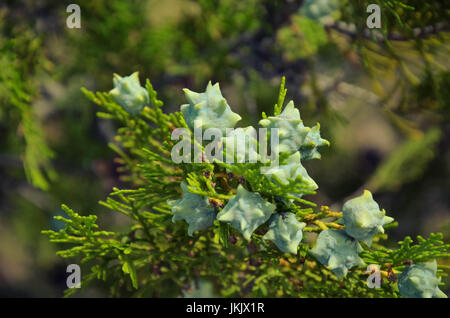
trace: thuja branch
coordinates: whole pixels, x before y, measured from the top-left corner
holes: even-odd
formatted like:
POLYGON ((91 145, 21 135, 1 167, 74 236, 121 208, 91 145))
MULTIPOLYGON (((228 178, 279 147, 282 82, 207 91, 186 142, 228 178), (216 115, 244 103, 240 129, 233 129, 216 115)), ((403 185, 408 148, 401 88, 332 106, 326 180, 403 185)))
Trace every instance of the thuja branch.
POLYGON ((122 164, 120 170, 133 189, 114 189, 108 198, 100 204, 129 218, 128 228, 121 232, 99 231, 95 215, 81 216, 64 205, 68 218, 57 217, 67 225, 60 232, 44 231, 53 242, 70 244, 70 248, 57 252, 63 257, 80 257, 90 270, 86 284, 96 278, 109 283, 113 295, 178 297, 195 282, 210 281, 217 295, 227 296, 376 297, 443 297, 438 287, 443 271, 434 260, 448 257, 449 245, 443 244, 441 234, 431 234, 428 240, 419 237, 416 246, 408 236, 395 250, 384 247, 381 240, 387 237, 385 231, 398 224, 377 204, 369 190, 343 204, 341 211, 332 211, 326 206, 319 207, 304 196, 313 197, 319 186, 303 166, 304 161, 320 158, 320 147, 329 146, 329 142, 321 137, 319 124, 313 127, 305 126, 293 102, 284 103, 286 92, 284 78, 272 114, 263 114, 258 126, 272 132, 266 148, 279 150, 279 154, 262 161, 265 143, 256 138, 256 128, 251 126, 233 130, 242 117, 232 111, 217 84, 209 83, 205 92, 198 93, 185 89, 186 103, 180 107, 180 112, 165 114, 149 79, 144 88, 140 85, 138 73, 126 77, 114 76, 114 88, 108 93, 83 91, 88 98, 102 108, 98 115, 112 120, 119 125, 113 148, 122 164), (380 266, 380 274, 390 279, 379 289, 367 288, 366 279, 372 272, 366 270, 367 265, 380 266), (221 139, 206 145, 196 137, 207 135, 208 129, 215 129, 221 139), (305 231, 314 237, 304 238, 305 231), (224 138, 221 133, 231 129, 224 138))

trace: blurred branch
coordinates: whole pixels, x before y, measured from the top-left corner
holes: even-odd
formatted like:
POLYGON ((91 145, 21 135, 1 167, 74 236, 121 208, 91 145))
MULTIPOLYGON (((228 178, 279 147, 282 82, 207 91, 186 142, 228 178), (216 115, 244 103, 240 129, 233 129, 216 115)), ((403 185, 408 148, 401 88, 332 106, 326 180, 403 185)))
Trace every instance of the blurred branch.
MULTIPOLYGON (((387 34, 386 39, 393 41, 406 41, 410 40, 414 38, 424 38, 436 34, 440 32, 450 32, 450 25, 446 22, 442 22, 435 25, 431 25, 420 28, 413 28, 411 31, 411 37, 397 32, 387 34)), ((354 24, 349 24, 341 21, 323 26, 328 30, 334 30, 346 35, 354 39, 361 35, 365 38, 369 40, 375 39, 376 41, 381 42, 385 40, 384 36, 379 30, 375 30, 366 29, 359 33, 354 24)))

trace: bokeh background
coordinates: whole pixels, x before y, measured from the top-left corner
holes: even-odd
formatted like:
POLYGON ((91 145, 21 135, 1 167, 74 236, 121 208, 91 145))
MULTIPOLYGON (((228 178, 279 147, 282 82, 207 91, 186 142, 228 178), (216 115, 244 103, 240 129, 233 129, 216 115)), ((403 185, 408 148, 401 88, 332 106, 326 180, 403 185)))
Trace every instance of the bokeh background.
MULTIPOLYGON (((62 202, 83 214, 96 213, 105 228, 120 230, 124 225, 122 219, 110 214, 98 204, 114 186, 127 187, 118 174, 113 152, 106 146, 114 137, 115 124, 95 117, 97 108, 81 94, 80 87, 103 91, 112 89, 112 74, 128 75, 139 70, 141 79, 150 78, 167 112, 177 111, 184 100, 182 87, 201 92, 209 80, 220 83, 224 95, 235 112, 243 115, 242 125, 258 123, 262 110, 270 114, 276 101, 282 76, 286 77, 289 100, 293 98, 307 126, 321 122, 322 136, 331 142, 331 148, 322 150, 322 160, 308 161, 305 166, 321 188, 312 201, 339 209, 345 199, 358 194, 365 188, 370 189, 379 203, 401 224, 389 232, 388 246, 406 236, 427 235, 431 232, 443 232, 445 241, 450 242, 450 103, 449 40, 450 2, 445 0, 371 1, 307 0, 303 1, 255 0, 164 0, 103 0, 77 1, 81 8, 81 29, 68 29, 66 6, 75 1, 3 0, 0 4, 0 297, 61 297, 65 286, 67 263, 55 255, 56 247, 40 231, 61 227, 51 217, 61 214, 60 206, 62 202), (381 6, 382 30, 369 30, 366 25, 368 3, 377 3, 381 6)), ((99 288, 84 296, 102 296, 104 291, 99 288)), ((443 291, 450 292, 447 281, 443 291)))

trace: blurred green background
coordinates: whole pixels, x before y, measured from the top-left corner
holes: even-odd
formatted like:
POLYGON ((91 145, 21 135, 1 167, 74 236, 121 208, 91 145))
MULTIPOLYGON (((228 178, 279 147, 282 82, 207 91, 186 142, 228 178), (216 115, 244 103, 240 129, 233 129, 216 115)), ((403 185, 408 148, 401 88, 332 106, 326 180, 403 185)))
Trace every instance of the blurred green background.
MULTIPOLYGON (((112 89, 112 74, 128 75, 139 70, 141 79, 150 78, 167 112, 177 111, 184 100, 183 87, 196 91, 203 90, 209 80, 220 83, 223 93, 233 110, 245 117, 240 125, 257 124, 263 111, 271 114, 282 76, 287 77, 288 99, 293 99, 308 127, 320 120, 323 137, 331 141, 331 148, 322 151, 322 159, 305 163, 309 173, 321 187, 312 201, 340 210, 343 201, 367 188, 373 192, 376 200, 401 224, 391 231, 388 243, 400 240, 406 235, 427 237, 430 232, 443 232, 445 241, 450 242, 450 142, 449 1, 370 1, 308 0, 304 1, 248 0, 198 1, 176 0, 135 0, 129 1, 107 0, 77 1, 81 8, 81 29, 69 29, 66 24, 68 1, 13 0, 0 2, 0 296, 59 297, 65 288, 66 263, 55 255, 56 247, 39 231, 62 226, 51 217, 61 214, 60 204, 65 203, 81 213, 96 213, 105 227, 120 230, 124 225, 122 219, 107 212, 97 202, 105 197, 114 186, 128 186, 118 172, 113 153, 106 145, 113 140, 115 126, 111 122, 96 118, 96 107, 81 95, 80 87, 104 91, 112 89), (381 6, 382 30, 369 30, 366 25, 368 3, 377 3, 381 6)), ((84 296, 105 295, 100 287, 84 296)), ((447 281, 443 291, 450 292, 447 281)))

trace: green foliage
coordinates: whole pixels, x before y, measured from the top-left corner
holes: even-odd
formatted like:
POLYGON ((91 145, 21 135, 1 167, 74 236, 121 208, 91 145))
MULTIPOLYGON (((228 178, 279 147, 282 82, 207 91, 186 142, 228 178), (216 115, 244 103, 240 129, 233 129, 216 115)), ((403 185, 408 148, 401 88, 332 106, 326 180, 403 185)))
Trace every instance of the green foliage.
POLYGON ((280 28, 277 35, 279 41, 284 50, 286 56, 289 60, 293 60, 301 58, 307 58, 316 55, 321 46, 325 45, 328 41, 326 32, 323 26, 318 22, 304 16, 298 15, 293 15, 292 20, 292 25, 280 28))
POLYGON ((227 69, 236 67, 240 62, 229 55, 229 47, 236 44, 228 40, 248 32, 252 32, 261 27, 260 17, 264 11, 263 4, 256 0, 243 1, 227 0, 218 2, 209 0, 195 1, 176 0, 160 1, 153 0, 124 2, 120 0, 89 0, 78 3, 83 7, 84 32, 68 32, 67 43, 77 62, 69 66, 68 71, 80 71, 80 69, 89 69, 91 74, 98 74, 96 79, 106 82, 110 79, 102 74, 105 69, 113 69, 120 73, 130 73, 130 65, 139 65, 155 76, 168 79, 180 77, 190 77, 190 74, 196 74, 196 83, 203 83, 217 73, 221 79, 227 78, 227 69))
MULTIPOLYGON (((270 162, 226 164, 221 162, 173 163, 170 154, 175 142, 170 138, 174 128, 189 128, 180 112, 168 114, 162 112, 163 104, 147 79, 146 88, 151 102, 135 117, 126 111, 107 93, 94 93, 84 89, 85 96, 103 108, 99 117, 112 119, 120 125, 116 139, 117 144, 111 145, 120 158, 121 170, 132 185, 131 189, 115 189, 102 205, 113 211, 123 214, 131 222, 123 232, 98 231, 94 215, 82 217, 63 205, 68 218, 57 217, 67 224, 62 231, 44 231, 53 242, 71 244, 58 253, 63 257, 79 256, 90 272, 81 284, 84 289, 95 277, 106 282, 112 296, 151 296, 170 297, 179 296, 196 281, 210 281, 218 296, 292 297, 398 297, 399 293, 392 275, 404 270, 403 261, 419 262, 448 256, 449 246, 440 241, 442 235, 432 234, 428 240, 419 238, 419 244, 411 246, 411 240, 406 238, 397 249, 388 249, 380 243, 381 236, 377 234, 371 247, 360 245, 357 240, 347 235, 340 221, 343 213, 331 211, 328 207, 316 208, 316 204, 300 197, 315 193, 311 188, 311 179, 303 168, 298 174, 298 167, 288 173, 267 175, 262 174, 260 169, 268 166, 270 162), (366 285, 367 274, 361 267, 365 264, 379 264, 389 279, 380 289, 369 289, 366 285), (311 240, 302 240, 305 233, 320 233, 314 249, 311 240), (201 216, 202 224, 197 224, 197 211, 201 216), (206 211, 208 215, 206 225, 202 222, 206 211), (189 225, 184 222, 171 222, 182 217, 189 225), (208 218, 217 213, 215 222, 208 218), (180 184, 184 194, 180 200, 180 184)), ((275 112, 282 118, 287 111, 294 114, 296 123, 301 122, 299 114, 291 102, 281 113, 285 91, 282 86, 275 112)), ((280 166, 289 165, 292 157, 289 151, 280 154, 280 166)), ((437 275, 442 276, 442 271, 438 270, 437 275)))
MULTIPOLYGON (((449 11, 441 0, 368 1, 326 0, 283 1, 261 0, 188 1, 184 0, 79 0, 82 11, 82 30, 68 29, 65 25, 66 14, 60 2, 9 0, 0 7, 0 149, 0 235, 0 268, 12 268, 19 273, 21 266, 29 266, 24 272, 35 271, 41 287, 39 291, 26 290, 41 296, 46 284, 53 284, 47 277, 56 270, 54 246, 38 238, 38 231, 47 227, 49 216, 60 213, 56 202, 66 202, 83 215, 116 183, 123 182, 120 187, 143 191, 137 199, 148 203, 140 209, 153 213, 152 206, 183 198, 180 183, 190 181, 189 189, 221 209, 240 184, 276 205, 278 211, 289 211, 307 225, 296 258, 281 257, 272 241, 265 240, 270 249, 246 260, 261 269, 238 269, 244 261, 238 255, 235 267, 229 267, 223 282, 214 283, 214 290, 227 295, 279 296, 284 295, 341 296, 396 296, 395 283, 382 290, 368 290, 364 281, 367 276, 357 267, 351 269, 342 283, 336 284, 335 276, 325 269, 319 273, 310 257, 302 264, 303 250, 312 244, 316 232, 343 225, 332 218, 305 220, 307 214, 327 216, 314 202, 340 201, 362 185, 393 200, 384 201, 384 208, 398 220, 422 218, 427 222, 408 222, 410 232, 428 231, 429 226, 449 233, 441 203, 446 199, 448 131, 445 126, 449 119, 449 11), (264 176, 260 173, 261 164, 197 165, 187 166, 188 175, 161 159, 160 141, 163 145, 173 127, 185 127, 181 116, 166 127, 167 116, 147 107, 138 116, 127 116, 107 96, 96 119, 94 109, 79 91, 80 82, 91 90, 108 91, 111 87, 111 70, 128 75, 137 68, 144 77, 151 76, 166 104, 163 111, 168 113, 178 108, 183 98, 181 86, 202 92, 209 79, 220 82, 224 95, 242 119, 239 124, 250 133, 261 111, 275 118, 282 113, 286 95, 300 105, 304 124, 311 122, 311 131, 300 148, 301 159, 291 166, 287 156, 281 155, 282 172, 264 176), (366 26, 366 6, 377 2, 382 8, 382 30, 368 30, 366 26), (354 125, 356 112, 382 115, 375 120, 382 125, 368 141, 372 118, 358 127, 354 125), (305 159, 321 157, 316 146, 321 140, 316 120, 321 122, 321 132, 334 146, 320 151, 326 160, 306 163, 305 159), (344 131, 352 136, 339 144, 342 135, 334 130, 348 124, 344 131), (118 156, 113 164, 110 150, 102 146, 106 138, 118 156), (321 185, 315 200, 312 176, 321 185), (23 182, 25 177, 34 185, 47 191, 36 191, 23 182), (211 183, 205 183, 202 173, 212 171, 211 183), (283 83, 277 100, 277 85, 283 73, 283 83), (370 152, 370 164, 359 154, 370 152), (433 212, 424 198, 433 198, 433 212), (165 127, 150 139, 151 130, 165 127), (170 178, 165 175, 165 169, 175 169, 170 178), (120 127, 114 140, 112 125, 120 127), (112 171, 118 162, 120 178, 112 171), (275 254, 268 265, 266 253, 275 254), (282 291, 272 290, 271 286, 282 286, 282 291), (386 144, 404 140, 404 145, 386 144), (376 163, 380 154, 383 160, 381 166, 376 163), (355 151, 348 152, 346 147, 351 145, 355 151), (160 177, 162 182, 147 182, 160 177), (234 177, 224 180, 231 171, 234 177), (8 234, 15 243, 9 245, 8 234), (60 177, 55 179, 54 166, 60 177), (247 283, 243 289, 237 282, 247 283), (22 258, 21 250, 29 252, 22 258)), ((165 295, 182 295, 198 281, 209 283, 219 270, 210 275, 172 284, 166 273, 153 281, 165 295)), ((214 234, 223 248, 233 248, 234 237, 241 238, 232 226, 217 221, 201 235, 214 234)), ((129 274, 115 266, 102 286, 114 286, 110 295, 123 295, 131 284, 129 274)), ((102 226, 122 231, 129 226, 127 217, 116 219, 116 212, 101 218, 102 226)), ((150 269, 135 267, 140 288, 147 285, 141 279, 150 269)), ((183 220, 173 224, 157 223, 181 228, 184 236, 190 227, 183 220)), ((120 212, 113 195, 101 203, 120 212)), ((375 249, 388 235, 376 234, 371 248, 375 249)), ((270 220, 253 233, 253 238, 264 234, 270 220)), ((238 239, 239 250, 247 248, 249 244, 238 239)), ((142 291, 141 295, 157 295, 154 289, 142 291)), ((87 270, 93 264, 95 274, 99 260, 85 265, 87 270)), ((122 264, 126 272, 133 273, 132 267, 122 264)), ((158 275, 159 268, 150 268, 151 274, 158 275)), ((15 281, 13 289, 18 290, 21 285, 15 281)), ((137 216, 131 216, 130 222, 135 224, 137 216)), ((162 266, 175 266, 170 260, 162 266)), ((154 259, 147 264, 160 264, 154 259)), ((391 239, 382 245, 391 246, 391 239)), ((444 274, 439 266, 438 276, 444 274)), ((94 214, 103 215, 100 209, 94 214)))
MULTIPOLYGON (((42 70, 45 61, 41 51, 41 41, 32 33, 26 32, 13 39, 1 37, 0 40, 0 82, 0 124, 13 127, 20 132, 17 136, 2 136, 2 140, 9 142, 14 153, 22 158, 24 170, 28 181, 35 186, 46 191, 49 187, 49 180, 56 179, 56 174, 51 165, 50 160, 53 156, 53 152, 46 144, 41 127, 41 123, 32 106, 33 101, 37 94, 37 76, 42 70)), ((0 22, 0 32, 4 27, 0 22)))
MULTIPOLYGON (((448 258, 448 249, 450 248, 450 244, 445 244, 442 240, 443 235, 440 233, 431 233, 428 239, 426 239, 420 236, 417 236, 417 244, 412 244, 413 242, 412 238, 408 236, 402 241, 398 242, 399 248, 391 250, 383 247, 378 244, 370 254, 363 251, 362 256, 366 263, 381 264, 389 264, 394 270, 398 270, 400 271, 405 269, 405 265, 411 262, 416 263, 424 262, 431 259, 442 258, 448 258)), ((444 265, 440 268, 446 268, 444 265)))

